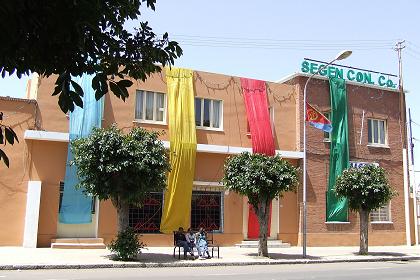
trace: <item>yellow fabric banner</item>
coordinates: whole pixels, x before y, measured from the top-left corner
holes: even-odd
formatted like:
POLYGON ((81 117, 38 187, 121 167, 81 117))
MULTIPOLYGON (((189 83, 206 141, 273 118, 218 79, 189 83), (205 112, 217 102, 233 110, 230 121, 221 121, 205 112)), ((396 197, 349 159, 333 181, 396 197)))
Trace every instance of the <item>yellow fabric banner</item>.
POLYGON ((168 187, 165 193, 164 200, 164 207, 161 222, 160 230, 164 233, 171 233, 181 227, 185 229, 189 228, 190 222, 191 202, 192 190, 195 168, 196 146, 197 146, 196 135, 193 82, 193 71, 188 69, 176 68, 165 68, 167 86, 169 125, 171 171, 168 178, 168 187))

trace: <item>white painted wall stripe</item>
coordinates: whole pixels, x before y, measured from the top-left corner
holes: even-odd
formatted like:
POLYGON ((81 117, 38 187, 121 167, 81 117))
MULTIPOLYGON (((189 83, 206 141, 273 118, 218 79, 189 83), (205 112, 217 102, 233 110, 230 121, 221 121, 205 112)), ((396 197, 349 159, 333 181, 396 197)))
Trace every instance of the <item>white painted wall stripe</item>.
POLYGON ((30 248, 36 248, 37 244, 38 225, 41 193, 41 181, 28 181, 27 199, 26 206, 25 223, 23 241, 23 247, 30 248))
MULTIPOLYGON (((197 152, 213 153, 218 154, 238 154, 244 152, 252 152, 252 148, 244 147, 231 146, 219 145, 201 144, 197 144, 197 152)), ((31 140, 52 141, 65 142, 69 142, 69 137, 68 133, 54 132, 40 131, 30 130, 26 130, 24 135, 24 139, 31 140)), ((276 150, 276 153, 280 155, 281 157, 289 159, 299 159, 303 158, 303 152, 297 151, 290 151, 276 150)), ((170 145, 170 141, 163 141, 164 147, 169 149, 170 145)))
POLYGON ((40 131, 34 130, 26 130, 24 134, 24 139, 29 140, 53 141, 62 142, 69 142, 69 135, 68 133, 56 132, 40 131))

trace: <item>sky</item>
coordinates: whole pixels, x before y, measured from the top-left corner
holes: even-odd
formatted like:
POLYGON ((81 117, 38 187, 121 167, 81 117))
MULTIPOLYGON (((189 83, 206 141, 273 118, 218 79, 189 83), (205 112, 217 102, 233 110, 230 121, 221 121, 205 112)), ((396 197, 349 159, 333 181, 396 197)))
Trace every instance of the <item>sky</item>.
MULTIPOLYGON (((183 56, 175 62, 175 66, 210 72, 275 81, 300 70, 300 64, 305 57, 326 61, 331 60, 340 50, 349 49, 354 52, 350 57, 339 64, 394 74, 398 74, 398 63, 397 54, 394 49, 396 41, 405 40, 405 47, 402 52, 404 89, 408 91, 406 95, 407 107, 411 108, 413 122, 413 137, 417 139, 414 143, 416 169, 420 171, 420 103, 417 97, 420 92, 420 24, 419 20, 420 2, 415 0, 383 1, 370 0, 334 1, 319 0, 315 1, 235 0, 176 0, 157 0, 155 12, 142 8, 141 20, 146 20, 157 34, 169 33, 170 38, 179 42, 184 52, 183 56)), ((27 78, 18 79, 13 77, 0 80, 0 95, 19 97, 23 97, 25 90, 27 78)), ((137 22, 129 22, 128 29, 137 26, 137 22)), ((420 172, 418 178, 416 182, 420 182, 420 172)))

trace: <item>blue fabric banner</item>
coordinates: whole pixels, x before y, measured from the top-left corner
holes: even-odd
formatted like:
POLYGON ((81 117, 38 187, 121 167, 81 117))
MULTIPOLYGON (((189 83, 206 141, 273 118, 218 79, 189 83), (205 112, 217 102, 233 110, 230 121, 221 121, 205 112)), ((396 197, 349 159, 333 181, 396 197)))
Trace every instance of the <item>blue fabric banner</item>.
MULTIPOLYGON (((92 219, 91 211, 92 201, 93 198, 84 194, 82 189, 76 189, 75 187, 79 181, 77 175, 77 166, 69 166, 68 162, 74 158, 69 143, 67 158, 66 171, 64 185, 64 190, 59 215, 59 219, 60 223, 71 224, 82 224, 91 223, 92 219)), ((101 123, 103 114, 103 98, 96 102, 94 91, 91 86, 93 77, 92 75, 82 75, 84 76, 74 79, 82 88, 84 92, 83 101, 83 108, 76 106, 73 112, 70 112, 69 139, 70 141, 88 136, 94 127, 101 127, 101 123)))

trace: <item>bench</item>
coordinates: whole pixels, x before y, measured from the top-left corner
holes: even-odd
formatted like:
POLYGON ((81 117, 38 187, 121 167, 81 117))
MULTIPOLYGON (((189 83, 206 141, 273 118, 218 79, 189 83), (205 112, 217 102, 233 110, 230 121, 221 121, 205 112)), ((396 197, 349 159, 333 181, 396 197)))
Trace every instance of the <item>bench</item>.
MULTIPOLYGON (((220 246, 215 243, 214 240, 214 235, 213 231, 209 231, 208 233, 207 231, 207 238, 209 253, 211 250, 211 255, 213 259, 214 257, 214 252, 217 251, 217 258, 220 258, 220 254, 219 252, 220 246)), ((175 238, 176 231, 174 231, 173 234, 173 246, 174 244, 173 252, 173 256, 175 259, 176 255, 176 250, 178 250, 178 259, 181 259, 181 249, 183 253, 183 247, 178 245, 175 238)))
POLYGON ((178 249, 178 259, 180 259, 180 253, 182 248, 183 251, 183 247, 178 245, 176 241, 175 234, 176 236, 176 231, 174 231, 173 234, 173 246, 174 244, 173 252, 173 256, 175 259, 176 249, 178 249))
POLYGON ((177 232, 178 231, 173 231, 173 246, 174 244, 173 253, 173 257, 175 258, 177 248, 178 250, 178 259, 181 259, 181 249, 183 253, 184 249, 183 247, 178 245, 176 242, 176 240, 175 236, 177 232))
POLYGON ((214 233, 213 231, 209 231, 208 233, 207 231, 207 239, 209 252, 211 247, 211 253, 212 259, 214 256, 214 251, 217 251, 217 258, 220 258, 220 254, 219 252, 220 246, 215 243, 214 240, 214 233))

